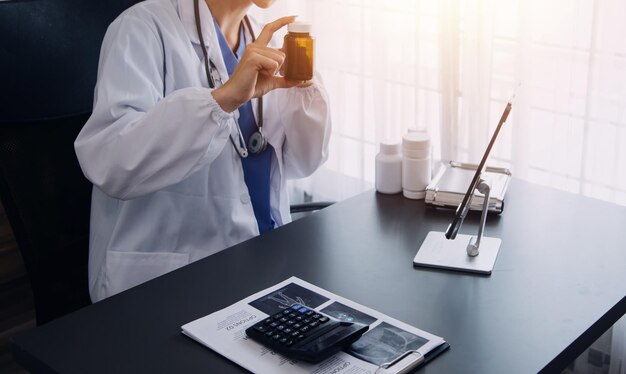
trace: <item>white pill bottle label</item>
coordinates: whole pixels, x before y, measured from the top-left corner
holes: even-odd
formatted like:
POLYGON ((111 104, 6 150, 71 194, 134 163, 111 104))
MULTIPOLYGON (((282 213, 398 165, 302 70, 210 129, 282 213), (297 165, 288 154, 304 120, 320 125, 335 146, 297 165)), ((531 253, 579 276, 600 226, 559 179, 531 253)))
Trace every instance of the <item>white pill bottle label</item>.
POLYGON ((402 161, 401 148, 399 143, 387 140, 380 143, 380 150, 375 159, 375 187, 378 192, 386 194, 396 194, 402 192, 402 161))
POLYGON ((426 188, 430 182, 431 178, 431 160, 430 156, 431 150, 430 143, 430 139, 427 133, 421 132, 410 132, 403 137, 402 150, 402 186, 403 194, 406 198, 415 199, 424 199, 426 195, 426 188))

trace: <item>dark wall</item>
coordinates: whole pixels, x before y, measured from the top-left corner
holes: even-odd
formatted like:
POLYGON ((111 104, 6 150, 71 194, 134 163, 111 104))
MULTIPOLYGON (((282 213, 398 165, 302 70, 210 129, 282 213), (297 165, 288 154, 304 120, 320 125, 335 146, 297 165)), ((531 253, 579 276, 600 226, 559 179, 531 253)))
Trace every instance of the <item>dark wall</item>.
POLYGON ((91 111, 101 42, 108 26, 123 10, 138 2, 137 0, 25 0, 12 2, 0 2, 0 122, 11 122, 38 119, 50 118, 91 111))

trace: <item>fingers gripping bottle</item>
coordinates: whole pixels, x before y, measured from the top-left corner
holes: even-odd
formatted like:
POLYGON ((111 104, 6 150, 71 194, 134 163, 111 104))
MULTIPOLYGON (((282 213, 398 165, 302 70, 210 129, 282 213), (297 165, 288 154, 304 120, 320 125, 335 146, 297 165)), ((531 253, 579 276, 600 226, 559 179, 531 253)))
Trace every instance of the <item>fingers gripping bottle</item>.
POLYGON ((284 45, 286 57, 284 64, 284 70, 285 78, 292 80, 306 81, 313 79, 314 63, 314 38, 310 36, 311 25, 306 23, 295 22, 288 25, 288 32, 284 38, 284 45))

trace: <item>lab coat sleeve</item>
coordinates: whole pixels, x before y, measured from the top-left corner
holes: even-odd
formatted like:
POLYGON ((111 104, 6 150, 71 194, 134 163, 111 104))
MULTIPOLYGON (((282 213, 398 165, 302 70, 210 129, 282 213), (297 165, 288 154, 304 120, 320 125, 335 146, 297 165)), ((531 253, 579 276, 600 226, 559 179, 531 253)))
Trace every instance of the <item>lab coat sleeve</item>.
POLYGON ((316 74, 313 85, 305 88, 293 88, 284 90, 284 98, 280 102, 281 121, 284 127, 285 139, 283 147, 284 173, 286 177, 292 179, 305 177, 310 175, 327 160, 331 128, 331 117, 328 97, 324 88, 320 77, 316 74))
POLYGON ((176 90, 165 96, 165 75, 168 68, 176 68, 165 64, 163 44, 155 25, 126 12, 109 27, 102 46, 94 103, 93 113, 75 141, 75 150, 83 172, 90 181, 108 195, 120 199, 130 199, 154 192, 179 182, 216 158, 227 143, 233 121, 233 114, 224 112, 213 98, 210 88, 193 87, 176 90))

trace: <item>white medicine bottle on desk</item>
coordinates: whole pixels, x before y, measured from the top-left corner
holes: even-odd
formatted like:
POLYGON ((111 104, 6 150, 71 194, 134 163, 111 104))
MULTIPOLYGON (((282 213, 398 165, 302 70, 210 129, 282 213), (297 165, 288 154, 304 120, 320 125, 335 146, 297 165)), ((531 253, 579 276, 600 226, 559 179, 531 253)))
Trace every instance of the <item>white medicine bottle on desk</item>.
POLYGON ((386 140, 380 143, 380 149, 375 159, 375 187, 378 192, 386 194, 396 194, 402 192, 402 156, 400 152, 400 144, 389 140, 386 140))
POLYGON ((430 155, 431 151, 430 143, 430 139, 427 133, 423 132, 410 132, 403 136, 402 147, 402 184, 403 194, 406 198, 415 199, 424 199, 426 195, 426 188, 430 182, 431 176, 431 159, 430 155))

